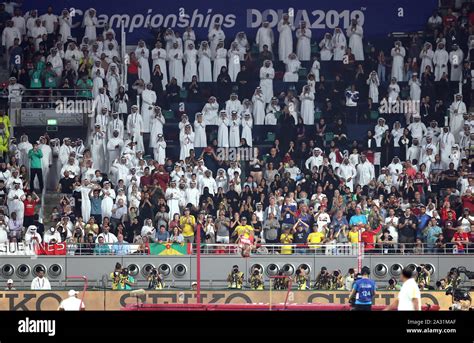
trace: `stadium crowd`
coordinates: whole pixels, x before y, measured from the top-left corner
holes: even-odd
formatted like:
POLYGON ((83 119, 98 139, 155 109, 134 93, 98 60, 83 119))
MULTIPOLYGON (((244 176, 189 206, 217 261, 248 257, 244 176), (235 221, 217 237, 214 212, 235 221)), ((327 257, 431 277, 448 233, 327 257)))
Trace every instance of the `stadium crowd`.
POLYGON ((0 113, 0 213, 0 242, 53 243, 65 241, 86 246, 81 254, 129 254, 126 242, 139 244, 144 252, 148 242, 193 243, 198 230, 204 243, 223 245, 231 243, 248 244, 254 248, 263 243, 281 245, 280 253, 292 253, 293 243, 305 248, 303 253, 324 253, 331 249, 323 246, 364 244, 365 253, 465 253, 474 243, 472 152, 474 140, 474 115, 470 113, 474 54, 474 14, 467 2, 460 7, 433 11, 422 34, 413 32, 399 39, 386 51, 365 41, 363 28, 355 17, 347 29, 337 28, 316 41, 306 23, 293 23, 292 17, 284 15, 275 30, 263 22, 252 45, 243 31, 230 41, 218 22, 210 28, 207 40, 198 40, 191 27, 182 32, 160 29, 151 45, 141 40, 135 49, 123 57, 113 29, 106 26, 100 33, 94 8, 85 12, 82 39, 71 37, 72 17, 68 10, 58 11, 49 6, 47 14, 0 4, 3 53, 12 77, 5 89, 11 104, 22 102, 27 93, 52 105, 55 98, 73 90, 78 99, 90 99, 95 105, 86 141, 76 138, 52 139, 46 134, 38 138, 29 137, 25 128, 17 128, 22 137, 12 137, 8 113, 0 113), (53 187, 63 195, 48 221, 53 225, 44 229, 37 207, 44 189, 53 187), (347 130, 356 120, 370 128, 364 137, 356 137, 347 130), (178 107, 182 102, 202 105, 194 114, 178 107), (414 106, 396 111, 403 100, 414 106), (275 86, 281 81, 285 89, 275 93, 275 86), (179 153, 166 146, 179 143, 179 153), (272 146, 264 146, 265 134, 272 146))

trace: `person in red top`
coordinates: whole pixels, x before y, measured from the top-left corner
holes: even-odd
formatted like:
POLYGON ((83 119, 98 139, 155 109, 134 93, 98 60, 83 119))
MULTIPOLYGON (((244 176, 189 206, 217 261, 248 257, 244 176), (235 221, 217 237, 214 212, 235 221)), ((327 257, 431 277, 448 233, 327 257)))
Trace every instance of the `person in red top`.
POLYGON ((457 17, 453 15, 453 12, 451 8, 449 8, 446 16, 443 17, 443 22, 444 26, 446 26, 451 25, 456 23, 457 19, 457 17))
POLYGON ((443 222, 449 219, 450 220, 455 221, 457 220, 456 213, 455 211, 451 209, 451 203, 450 205, 449 201, 445 201, 444 205, 443 203, 443 208, 441 209, 440 214, 441 219, 443 222), (449 217, 449 213, 451 213, 451 217, 449 217))
POLYGON ((469 244, 469 236, 467 232, 464 232, 464 229, 460 226, 457 231, 454 235, 451 241, 457 249, 458 253, 464 253, 466 248, 466 244, 469 244))
POLYGON ((31 225, 33 225, 34 221, 35 209, 36 205, 40 200, 36 193, 32 191, 32 193, 27 195, 26 199, 23 201, 24 205, 24 217, 23 226, 27 227, 31 225))
POLYGON ((144 175, 140 177, 140 186, 142 187, 147 186, 151 186, 153 183, 153 178, 151 174, 150 175, 150 171, 149 167, 145 167, 144 171, 144 175))
POLYGON ((472 194, 470 189, 467 189, 465 193, 461 198, 462 204, 464 209, 469 209, 470 213, 474 213, 474 197, 472 194))
POLYGON ((361 233, 361 240, 364 244, 364 251, 367 253, 372 252, 375 248, 376 235, 381 231, 382 227, 381 223, 375 230, 369 225, 365 231, 361 233))
POLYGON ((164 192, 166 192, 167 186, 169 184, 170 178, 169 174, 165 171, 163 165, 159 165, 156 161, 155 166, 156 170, 153 175, 153 180, 157 180, 158 184, 163 191, 164 192))

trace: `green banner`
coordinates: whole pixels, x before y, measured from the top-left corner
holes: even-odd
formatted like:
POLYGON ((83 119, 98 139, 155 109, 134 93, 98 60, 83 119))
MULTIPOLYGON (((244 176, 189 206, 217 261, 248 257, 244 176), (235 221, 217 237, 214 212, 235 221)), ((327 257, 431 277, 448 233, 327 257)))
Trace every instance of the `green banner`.
POLYGON ((150 255, 186 255, 189 253, 188 250, 188 244, 170 243, 150 243, 149 246, 150 255))

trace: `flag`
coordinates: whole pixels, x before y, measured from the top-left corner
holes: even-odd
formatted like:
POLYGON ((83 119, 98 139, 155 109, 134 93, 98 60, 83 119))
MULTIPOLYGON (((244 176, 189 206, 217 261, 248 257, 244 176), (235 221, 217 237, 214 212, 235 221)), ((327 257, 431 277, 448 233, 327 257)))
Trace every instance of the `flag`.
POLYGON ((38 249, 36 251, 37 255, 66 255, 67 247, 66 243, 62 243, 52 244, 43 243, 39 245, 38 245, 36 249, 38 249))
POLYGON ((175 243, 152 243, 150 244, 149 245, 149 254, 154 255, 185 255, 190 254, 190 248, 191 250, 190 244, 186 244, 182 243, 183 244, 175 243))

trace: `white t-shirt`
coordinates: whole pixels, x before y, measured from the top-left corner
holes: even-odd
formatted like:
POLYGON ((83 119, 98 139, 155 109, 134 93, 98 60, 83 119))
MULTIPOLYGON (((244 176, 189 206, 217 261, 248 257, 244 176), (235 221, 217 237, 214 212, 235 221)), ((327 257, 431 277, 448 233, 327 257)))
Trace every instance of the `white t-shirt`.
POLYGON ((82 308, 85 308, 85 306, 83 302, 79 299, 74 296, 72 297, 70 297, 62 301, 59 307, 60 309, 64 309, 66 311, 78 311, 82 308))
POLYGON ((404 282, 400 290, 398 297, 399 300, 398 305, 398 311, 410 311, 421 310, 421 294, 418 286, 414 278, 410 278, 410 279, 404 282), (419 299, 419 308, 414 310, 413 302, 411 301, 415 298, 419 299))
POLYGON ((31 285, 31 290, 51 290, 51 286, 49 280, 45 277, 42 278, 36 277, 32 280, 31 285))

